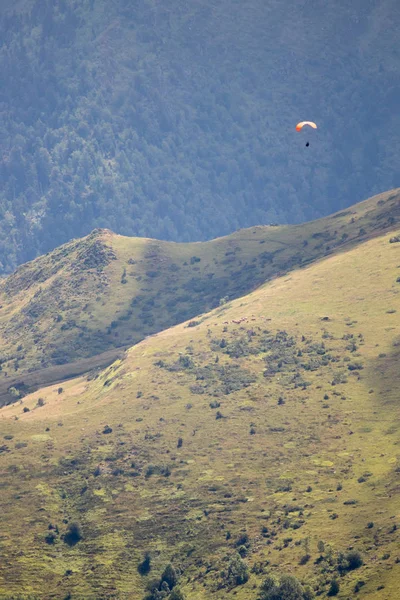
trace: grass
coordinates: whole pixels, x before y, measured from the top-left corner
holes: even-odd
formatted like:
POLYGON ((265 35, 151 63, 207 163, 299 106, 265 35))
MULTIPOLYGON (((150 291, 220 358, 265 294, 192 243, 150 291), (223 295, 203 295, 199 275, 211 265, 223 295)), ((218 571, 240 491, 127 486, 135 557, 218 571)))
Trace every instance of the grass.
MULTIPOLYGON (((389 242, 394 230, 368 239, 265 283, 249 294, 195 318, 198 324, 182 323, 143 340, 102 372, 63 383, 44 388, 1 410, 2 530, 3 560, 0 573, 0 598, 33 594, 41 598, 64 597, 69 591, 73 598, 143 598, 147 579, 160 575, 168 561, 181 569, 181 588, 190 600, 234 598, 256 600, 258 587, 266 573, 292 573, 326 597, 334 572, 329 558, 354 547, 362 553, 365 565, 340 577, 339 599, 352 597, 358 580, 366 581, 358 597, 380 600, 396 598, 400 566, 398 562, 400 505, 398 498, 399 443, 398 370, 399 246, 389 242), (245 531, 250 542, 245 560, 252 572, 248 583, 231 589, 225 586, 226 559, 236 551, 235 543, 245 531), (70 522, 80 522, 84 538, 71 548, 61 540, 70 522), (150 575, 143 578, 136 569, 149 550, 153 566, 150 575), (53 545, 43 542, 50 523, 60 528, 53 545), (321 539, 325 545, 322 562, 317 547, 321 539)), ((128 257, 129 240, 114 237, 112 243, 116 255, 128 257)), ((369 203, 354 208, 360 219, 374 223, 369 203)), ((205 245, 211 255, 226 239, 205 245)), ((171 260, 177 261, 179 245, 170 245, 171 260)), ((117 300, 111 291, 103 311, 117 300)), ((306 225, 309 240, 318 224, 306 225)), ((268 230, 256 227, 254 236, 265 235, 268 230)), ((326 221, 340 223, 350 215, 326 221)), ((291 229, 301 240, 301 227, 291 229)), ((202 254, 188 247, 188 256, 202 254)), ((115 260, 108 269, 118 269, 115 260)))
MULTIPOLYGON (((202 319, 201 315, 223 303, 250 293, 266 281, 297 269, 329 255, 339 253, 393 228, 400 219, 398 191, 393 191, 373 198, 330 217, 300 226, 254 227, 205 243, 180 244, 119 236, 105 230, 98 230, 82 240, 76 240, 20 268, 0 284, 0 392, 2 405, 21 396, 35 383, 37 373, 42 384, 54 382, 54 372, 45 370, 57 367, 63 378, 75 375, 91 366, 86 364, 80 372, 76 362, 103 354, 98 364, 104 366, 104 352, 130 347, 144 338, 188 319, 202 319), (14 395, 7 391, 12 387, 16 389, 14 395)), ((395 310, 389 302, 386 310, 395 310)))

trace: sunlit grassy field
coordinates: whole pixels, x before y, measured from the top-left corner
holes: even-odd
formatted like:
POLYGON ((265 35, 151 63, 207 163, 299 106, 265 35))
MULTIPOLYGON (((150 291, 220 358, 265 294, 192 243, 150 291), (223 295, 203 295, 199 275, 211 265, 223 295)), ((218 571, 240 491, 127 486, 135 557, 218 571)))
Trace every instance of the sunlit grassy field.
MULTIPOLYGON (((98 230, 82 240, 75 240, 32 262, 22 266, 12 275, 0 282, 0 405, 13 400, 37 384, 37 371, 42 372, 42 383, 54 382, 54 372, 45 370, 57 366, 61 380, 79 373, 79 360, 94 357, 114 349, 130 347, 146 337, 219 306, 221 300, 238 298, 254 290, 266 281, 325 257, 348 249, 386 231, 392 231, 400 221, 400 197, 397 189, 370 199, 336 215, 300 226, 261 226, 239 231, 229 236, 203 243, 179 244, 147 239, 118 236, 107 230, 98 230)), ((83 362, 80 373, 87 371, 88 365, 83 362)), ((104 367, 104 356, 97 364, 104 367)))
MULTIPOLYGON (((282 274, 237 300, 228 298, 208 314, 200 310, 195 318, 144 339, 104 371, 42 389, 0 410, 2 494, 0 598, 51 598, 144 598, 146 583, 170 562, 181 570, 180 587, 189 600, 221 599, 232 596, 244 600, 255 600, 265 574, 293 574, 325 598, 335 573, 336 554, 354 548, 361 553, 364 565, 339 577, 341 599, 357 597, 377 600, 396 599, 400 580, 399 417, 400 279, 400 243, 389 243, 399 232, 392 226, 390 233, 375 236, 282 274), (247 584, 234 586, 226 578, 228 559, 239 550, 251 573, 247 584), (72 521, 79 523, 83 538, 71 547, 62 539, 72 521), (152 567, 149 575, 139 575, 138 565, 149 551, 152 567), (56 532, 51 542, 45 540, 49 532, 56 532)), ((187 249, 187 257, 201 255, 199 274, 211 268, 215 256, 219 262, 228 247, 225 239, 187 249)), ((291 228, 291 241, 303 258, 316 241, 317 224, 309 224, 307 246, 302 228, 291 228)), ((107 300, 95 317, 106 320, 106 308, 132 297, 134 283, 107 292, 107 300)), ((330 227, 353 218, 375 226, 367 205, 358 205, 352 214, 325 221, 330 227)), ((254 228, 254 238, 270 246, 289 229, 254 228)), ((240 232, 231 237, 228 244, 241 244, 242 269, 251 262, 253 240, 246 245, 240 232)), ((126 262, 132 250, 127 239, 113 236, 111 244, 119 259, 126 262)), ((121 265, 114 260, 107 269, 107 277, 113 282, 121 265)), ((181 256, 178 245, 170 245, 168 259, 175 264, 181 256)), ((162 307, 165 300, 161 288, 152 288, 152 294, 162 307)), ((123 325, 128 340, 129 321, 123 325)))

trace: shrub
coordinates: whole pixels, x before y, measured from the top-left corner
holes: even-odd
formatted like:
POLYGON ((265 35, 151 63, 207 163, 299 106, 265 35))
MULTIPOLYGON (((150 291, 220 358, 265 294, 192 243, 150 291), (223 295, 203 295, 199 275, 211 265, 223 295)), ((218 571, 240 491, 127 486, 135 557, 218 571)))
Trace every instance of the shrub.
POLYGON ((172 591, 172 592, 170 596, 169 595, 169 600, 185 600, 185 597, 183 593, 180 589, 176 588, 172 591))
POLYGON ((180 367, 190 369, 194 367, 194 364, 192 358, 191 359, 190 355, 181 355, 179 358, 178 362, 180 367))
POLYGON ((44 539, 47 544, 52 545, 54 544, 57 538, 56 533, 52 531, 49 531, 46 535, 44 539))
POLYGON ((178 437, 177 448, 181 448, 183 444, 183 439, 180 437, 179 439, 178 437))
POLYGON ((193 385, 189 388, 192 394, 204 394, 205 390, 205 388, 200 385, 193 385))
POLYGON ((268 576, 264 581, 260 589, 261 593, 260 596, 260 600, 312 600, 313 596, 311 589, 303 587, 297 579, 293 576, 282 575, 279 582, 272 576, 268 576))
POLYGON ((363 562, 362 556, 359 551, 355 550, 351 550, 346 554, 341 553, 338 557, 338 571, 342 573, 349 571, 354 570, 362 566, 363 562))
POLYGON ((238 538, 235 543, 235 547, 238 547, 243 545, 248 546, 250 545, 249 540, 248 534, 246 533, 242 533, 238 538))
POLYGON ((149 464, 146 470, 145 477, 148 478, 149 478, 154 474, 158 472, 157 468, 155 465, 149 464))
POLYGON ((358 370, 362 370, 363 368, 363 367, 362 363, 358 362, 354 362, 356 363, 352 363, 348 364, 348 370, 353 371, 358 370))
POLYGON ((362 580, 361 580, 357 582, 354 588, 354 592, 357 593, 365 584, 366 583, 362 580))
POLYGON ((74 546, 83 538, 82 533, 80 526, 77 522, 74 522, 69 525, 66 533, 64 536, 64 541, 66 544, 70 546, 74 546))
POLYGON ((155 578, 150 580, 149 580, 146 585, 146 590, 151 593, 149 596, 146 596, 146 600, 152 600, 155 593, 157 593, 160 585, 160 580, 155 578))
POLYGON ((63 388, 61 387, 59 387, 57 391, 59 393, 57 394, 62 394, 63 392, 63 388))
POLYGON ((194 327, 200 324, 201 322, 199 321, 193 320, 189 322, 187 326, 187 327, 191 328, 189 327, 194 327))
POLYGON ((37 406, 39 407, 43 407, 45 404, 45 402, 43 398, 39 398, 37 401, 37 406))
POLYGON ((332 597, 337 595, 339 593, 340 587, 339 582, 335 579, 334 578, 331 582, 330 587, 328 591, 328 596, 332 597))
POLYGON ((215 400, 215 401, 210 402, 209 406, 210 406, 211 409, 215 409, 220 407, 221 406, 220 402, 219 402, 215 400))
POLYGON ((353 570, 358 568, 362 566, 363 562, 362 556, 361 555, 359 551, 353 550, 346 555, 346 557, 348 565, 348 570, 353 570))
POLYGON ((21 449, 26 447, 29 445, 25 442, 18 442, 15 444, 15 448, 17 449, 21 449))

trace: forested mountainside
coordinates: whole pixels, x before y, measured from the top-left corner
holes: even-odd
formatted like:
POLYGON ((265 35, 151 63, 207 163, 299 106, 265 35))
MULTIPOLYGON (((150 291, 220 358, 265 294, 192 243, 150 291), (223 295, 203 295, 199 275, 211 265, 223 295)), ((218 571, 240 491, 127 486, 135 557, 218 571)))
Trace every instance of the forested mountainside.
POLYGON ((201 314, 246 294, 275 277, 292 271, 331 254, 340 253, 388 231, 396 231, 400 222, 400 190, 392 190, 353 206, 349 209, 310 223, 295 226, 255 227, 207 242, 181 244, 148 239, 119 236, 107 230, 97 230, 84 238, 72 241, 43 256, 21 266, 0 283, 0 405, 18 399, 31 388, 85 372, 94 367, 107 364, 116 358, 122 349, 137 343, 145 337, 190 319, 192 327, 202 318, 201 314))
POLYGON ((0 66, 2 77, 0 96, 0 272, 10 272, 15 266, 99 226, 119 233, 179 241, 205 240, 252 224, 298 222, 327 214, 396 184, 399 122, 398 32, 400 8, 396 0, 344 0, 307 2, 270 0, 202 0, 24 0, 2 2, 0 6, 0 66), (311 136, 311 146, 305 149, 305 135, 294 132, 295 122, 306 117, 317 121, 320 129, 311 136))
POLYGON ((191 326, 183 323, 140 342, 104 371, 41 389, 0 410, 1 440, 0 599, 7 600, 18 598, 48 600, 297 600, 328 599, 394 600, 398 597, 400 566, 399 455, 399 389, 400 235, 398 230, 373 237, 271 281, 248 294, 199 317, 191 326))

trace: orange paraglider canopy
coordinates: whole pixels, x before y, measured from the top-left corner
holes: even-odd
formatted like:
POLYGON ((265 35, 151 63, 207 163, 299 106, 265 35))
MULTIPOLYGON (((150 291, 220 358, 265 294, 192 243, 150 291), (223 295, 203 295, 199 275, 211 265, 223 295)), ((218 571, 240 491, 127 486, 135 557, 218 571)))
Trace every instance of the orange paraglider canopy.
POLYGON ((308 126, 312 127, 313 129, 317 129, 317 125, 313 122, 309 121, 302 121, 304 122, 300 122, 296 125, 296 129, 297 131, 301 131, 303 127, 307 125, 308 126))

